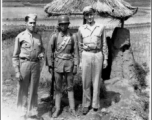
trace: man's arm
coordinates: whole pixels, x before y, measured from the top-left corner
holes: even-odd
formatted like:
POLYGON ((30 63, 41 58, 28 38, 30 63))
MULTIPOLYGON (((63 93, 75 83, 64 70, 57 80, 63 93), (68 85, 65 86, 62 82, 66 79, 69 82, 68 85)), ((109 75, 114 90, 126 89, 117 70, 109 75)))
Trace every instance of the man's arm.
POLYGON ((15 42, 14 51, 12 60, 14 68, 15 68, 16 76, 16 78, 19 80, 17 81, 22 81, 23 80, 20 70, 20 62, 19 58, 20 50, 21 46, 20 45, 19 37, 16 37, 15 42))
POLYGON ((42 38, 40 35, 41 48, 41 51, 39 55, 37 56, 41 59, 43 59, 45 54, 45 49, 43 45, 42 38))
POLYGON ((55 48, 55 42, 56 38, 55 34, 51 36, 48 46, 47 51, 47 59, 46 57, 48 64, 49 67, 54 67, 52 65, 54 56, 55 48))
POLYGON ((102 37, 103 43, 102 41, 103 45, 102 47, 103 57, 103 68, 106 68, 108 65, 108 60, 107 62, 108 58, 108 48, 106 39, 105 28, 103 30, 102 37))
POLYGON ((76 37, 77 32, 75 35, 74 33, 72 37, 73 41, 73 45, 74 51, 73 49, 74 53, 74 65, 77 66, 79 65, 79 55, 78 44, 77 35, 76 37))
POLYGON ((106 37, 105 29, 104 27, 102 35, 103 45, 102 49, 104 57, 104 60, 107 60, 108 58, 108 49, 106 37))
POLYGON ((42 45, 41 48, 41 53, 45 54, 43 53, 45 53, 45 49, 43 45, 42 38, 40 35, 41 45, 42 45))
POLYGON ((18 73, 16 72, 20 72, 20 63, 19 59, 20 49, 21 48, 20 43, 18 35, 15 40, 14 51, 12 60, 14 68, 15 68, 15 72, 18 73))
POLYGON ((80 30, 78 30, 77 35, 78 49, 79 61, 79 65, 82 61, 82 56, 83 44, 83 40, 80 30))

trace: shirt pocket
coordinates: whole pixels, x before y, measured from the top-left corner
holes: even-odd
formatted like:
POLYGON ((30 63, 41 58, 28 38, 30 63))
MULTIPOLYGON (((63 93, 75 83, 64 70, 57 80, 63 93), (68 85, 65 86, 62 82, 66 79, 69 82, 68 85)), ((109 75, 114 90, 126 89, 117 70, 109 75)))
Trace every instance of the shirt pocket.
POLYGON ((93 35, 97 37, 101 37, 102 33, 102 29, 100 28, 96 28, 94 32, 93 31, 93 35))
POLYGON ((89 37, 90 35, 86 33, 83 33, 82 35, 83 39, 89 37))

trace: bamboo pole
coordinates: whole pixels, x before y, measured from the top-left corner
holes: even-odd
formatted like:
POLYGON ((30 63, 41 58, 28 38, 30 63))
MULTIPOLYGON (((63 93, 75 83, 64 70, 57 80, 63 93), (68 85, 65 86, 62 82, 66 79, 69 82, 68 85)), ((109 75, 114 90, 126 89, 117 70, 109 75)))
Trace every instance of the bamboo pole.
POLYGON ((121 22, 121 28, 124 28, 124 19, 122 17, 121 22))

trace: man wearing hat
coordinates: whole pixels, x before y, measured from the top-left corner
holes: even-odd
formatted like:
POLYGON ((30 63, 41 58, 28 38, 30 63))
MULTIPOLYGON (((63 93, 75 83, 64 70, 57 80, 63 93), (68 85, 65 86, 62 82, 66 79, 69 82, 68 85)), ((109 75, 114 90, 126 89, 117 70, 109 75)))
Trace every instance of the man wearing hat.
POLYGON ((68 16, 64 15, 63 16, 59 16, 58 21, 58 32, 52 35, 48 45, 47 56, 48 65, 49 69, 49 72, 52 73, 52 67, 54 67, 55 73, 55 111, 52 116, 54 118, 58 116, 61 108, 61 94, 62 90, 63 76, 67 83, 67 87, 66 90, 68 91, 68 95, 70 108, 70 112, 74 115, 75 115, 75 104, 73 88, 73 75, 75 75, 77 71, 78 60, 78 56, 77 45, 76 40, 75 40, 73 35, 70 32, 69 28, 68 28, 70 23, 69 18, 68 16), (54 61, 54 66, 52 66, 52 64, 54 61))
POLYGON ((40 74, 40 60, 43 58, 44 54, 44 50, 41 37, 36 31, 35 28, 36 27, 37 15, 35 14, 30 14, 25 17, 26 30, 17 35, 16 40, 15 38, 15 43, 13 57, 12 59, 16 74, 16 78, 18 79, 18 88, 17 105, 19 112, 24 117, 31 117, 36 115, 37 117, 37 108, 38 94, 37 94, 39 82, 40 74), (28 89, 29 91, 29 96, 28 93, 28 89))
POLYGON ((100 107, 100 97, 99 99, 100 91, 100 83, 102 82, 101 77, 102 77, 101 72, 102 74, 102 68, 106 68, 107 66, 108 53, 108 49, 106 41, 105 32, 105 26, 102 24, 97 24, 94 19, 95 11, 91 6, 88 6, 83 9, 83 25, 79 27, 78 32, 78 39, 80 51, 80 58, 81 56, 80 62, 80 66, 82 69, 82 73, 83 93, 83 103, 82 101, 83 109, 83 114, 87 114, 89 111, 90 107, 92 107, 94 111, 97 111, 100 107), (93 97, 91 100, 91 93, 90 89, 91 87, 91 83, 93 87, 93 97), (92 104, 91 102, 92 100, 92 104))

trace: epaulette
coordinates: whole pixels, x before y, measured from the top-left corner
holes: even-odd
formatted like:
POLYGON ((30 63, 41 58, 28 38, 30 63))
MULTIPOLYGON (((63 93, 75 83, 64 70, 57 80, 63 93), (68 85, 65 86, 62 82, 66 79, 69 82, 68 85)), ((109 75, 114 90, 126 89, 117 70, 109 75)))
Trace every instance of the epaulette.
POLYGON ((25 31, 23 31, 16 36, 19 37, 20 37, 24 35, 25 33, 25 31))
POLYGON ((85 28, 86 26, 86 24, 84 24, 81 26, 79 27, 85 28))

